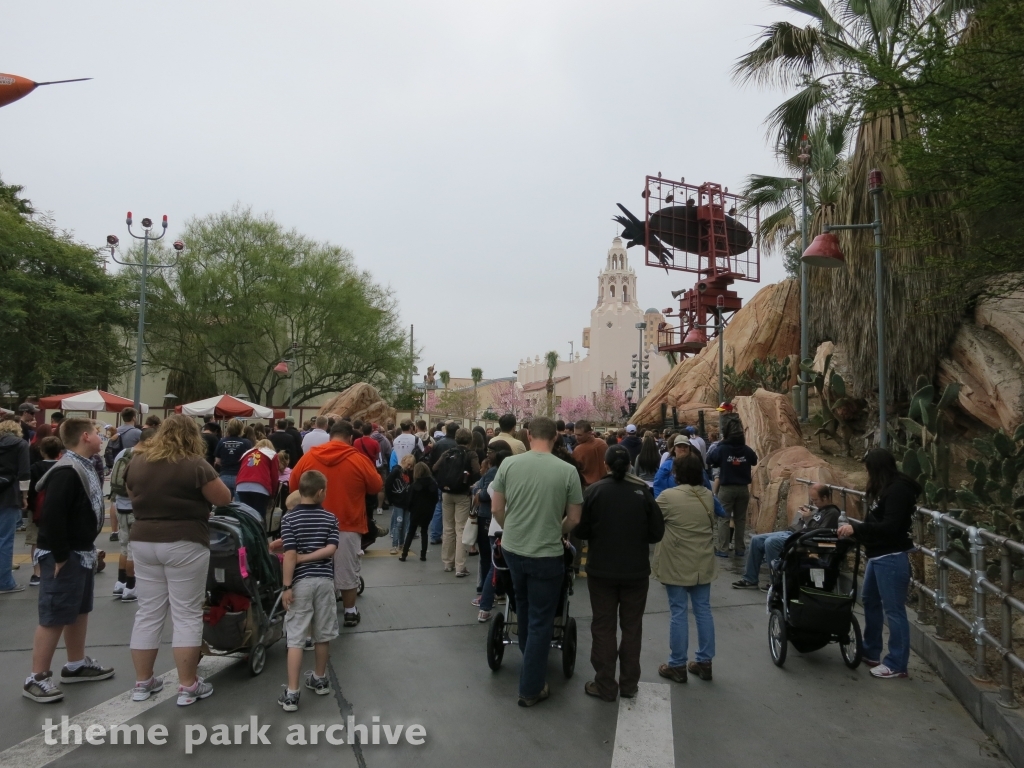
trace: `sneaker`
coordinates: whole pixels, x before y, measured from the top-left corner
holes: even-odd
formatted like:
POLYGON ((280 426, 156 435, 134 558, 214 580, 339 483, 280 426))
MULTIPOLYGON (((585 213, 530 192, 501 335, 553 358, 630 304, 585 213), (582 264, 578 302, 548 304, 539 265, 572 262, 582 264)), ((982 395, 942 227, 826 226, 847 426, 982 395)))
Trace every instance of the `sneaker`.
POLYGON ((361 614, 358 611, 354 612, 346 612, 344 615, 343 627, 354 627, 358 625, 361 619, 361 614))
POLYGON ((745 550, 738 550, 740 551, 735 551, 733 552, 733 556, 737 558, 745 558, 745 550))
POLYGON ((103 667, 100 663, 87 656, 84 659, 84 663, 75 670, 71 670, 66 666, 62 667, 60 678, 62 684, 66 684, 106 680, 114 676, 115 670, 111 667, 103 667))
POLYGON ((25 590, 25 585, 16 585, 12 588, 4 590, 0 590, 0 595, 17 593, 25 590))
POLYGON ((64 698, 64 693, 53 683, 51 671, 30 676, 23 687, 23 696, 37 702, 42 703, 58 702, 64 698))
POLYGON ((548 685, 546 683, 541 691, 536 697, 526 697, 520 696, 518 700, 518 705, 521 707, 531 707, 549 698, 550 694, 548 685))
POLYGON ((725 551, 716 550, 715 552, 715 556, 718 557, 722 558, 726 558, 730 557, 729 553, 725 551))
POLYGON ((399 556, 398 560, 402 562, 405 562, 407 559, 407 555, 405 554, 403 554, 399 556))
POLYGON ((471 601, 471 605, 479 608, 481 601, 481 596, 479 595, 471 601))
POLYGON ((485 623, 491 619, 491 613, 488 611, 484 611, 482 610, 478 612, 478 619, 477 619, 479 623, 485 623))
POLYGON ((161 678, 153 676, 149 681, 136 681, 135 685, 132 691, 132 701, 141 702, 146 700, 153 694, 160 692, 163 688, 163 682, 161 678))
POLYGON ((40 585, 40 576, 33 574, 29 580, 29 586, 36 587, 40 585))
POLYGON ((468 556, 479 556, 479 552, 476 548, 469 550, 467 553, 468 556))
POLYGON ((315 645, 311 637, 306 637, 304 645, 304 650, 308 651, 315 649, 315 645))
POLYGON ((439 546, 442 544, 442 540, 430 540, 429 542, 430 544, 435 546, 439 546))
POLYGON ((299 707, 300 692, 296 692, 292 693, 287 690, 287 686, 283 686, 284 690, 277 701, 284 711, 291 712, 297 711, 299 707))
POLYGON ((507 601, 507 597, 504 595, 497 595, 494 600, 494 605, 504 605, 507 601))
POLYGON ((137 592, 135 588, 130 589, 126 587, 121 595, 121 602, 133 602, 137 601, 137 592))
POLYGON ((109 537, 109 541, 112 542, 118 542, 119 540, 119 533, 117 532, 112 532, 109 537))
POLYGON ((396 547, 392 547, 390 550, 390 555, 394 555, 399 553, 399 549, 396 547))
POLYGON ((306 673, 305 682, 305 687, 313 691, 318 695, 326 695, 331 693, 330 679, 325 675, 324 677, 317 677, 314 671, 310 671, 306 673))
POLYGON ((468 570, 461 570, 463 571, 459 571, 455 574, 457 578, 462 578, 467 577, 471 574, 468 570))
POLYGON ((744 578, 743 578, 731 584, 734 589, 755 589, 759 586, 757 582, 752 582, 748 581, 744 578))
POLYGON ((687 683, 687 670, 685 666, 674 667, 667 664, 661 664, 658 670, 659 675, 678 683, 687 683))
POLYGON ((116 581, 115 582, 112 593, 114 596, 118 596, 122 595, 124 590, 126 587, 126 582, 116 581))
POLYGON ((712 681, 712 662, 710 661, 703 662, 691 661, 687 666, 688 673, 698 676, 701 680, 708 681, 712 681))
POLYGON ((421 562, 422 561, 426 561, 427 559, 426 554, 421 554, 419 558, 421 562))
POLYGON ((454 571, 454 566, 445 566, 443 570, 445 571, 443 572, 450 572, 454 571))
POLYGON ((587 695, 609 702, 614 702, 616 697, 608 698, 602 696, 595 681, 590 681, 585 683, 584 690, 587 695))
POLYGON ((880 665, 880 661, 874 660, 862 659, 862 664, 864 664, 867 668, 871 669, 876 667, 880 665))
POLYGON ((208 683, 202 677, 197 677, 196 683, 189 688, 179 685, 177 703, 178 706, 187 706, 193 704, 198 700, 208 698, 214 691, 212 684, 208 683))
POLYGON ((878 664, 878 665, 870 669, 870 675, 879 679, 893 679, 908 678, 908 672, 898 672, 894 671, 883 664, 878 664))

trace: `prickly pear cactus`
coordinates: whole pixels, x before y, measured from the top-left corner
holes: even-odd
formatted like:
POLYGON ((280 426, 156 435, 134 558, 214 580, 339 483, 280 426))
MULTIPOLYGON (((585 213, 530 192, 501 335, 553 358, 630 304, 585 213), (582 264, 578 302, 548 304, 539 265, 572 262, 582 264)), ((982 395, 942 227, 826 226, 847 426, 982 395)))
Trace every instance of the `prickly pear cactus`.
POLYGON ((967 510, 960 518, 971 524, 975 524, 1019 542, 1024 540, 1024 495, 1020 488, 1021 473, 1024 469, 1024 424, 1011 437, 1001 429, 986 437, 975 439, 974 445, 980 455, 978 460, 968 460, 966 466, 973 479, 970 483, 965 481, 956 493, 956 499, 967 510))
POLYGON ((832 354, 825 357, 823 371, 815 371, 813 358, 805 358, 800 365, 800 372, 811 375, 810 382, 817 392, 821 406, 822 423, 815 433, 819 437, 824 434, 843 448, 843 455, 850 456, 850 442, 853 435, 852 427, 848 424, 843 415, 852 401, 847 398, 845 381, 839 373, 831 369, 832 354))

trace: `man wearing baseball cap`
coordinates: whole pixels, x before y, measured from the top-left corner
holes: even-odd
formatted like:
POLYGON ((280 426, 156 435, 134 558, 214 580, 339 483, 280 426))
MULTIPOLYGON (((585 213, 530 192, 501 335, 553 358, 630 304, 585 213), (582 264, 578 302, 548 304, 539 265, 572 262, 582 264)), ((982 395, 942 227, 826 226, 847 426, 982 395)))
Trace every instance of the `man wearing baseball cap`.
POLYGON ((626 448, 630 456, 631 462, 635 463, 642 446, 642 441, 640 437, 637 433, 637 427, 633 424, 626 425, 626 437, 621 440, 619 444, 626 448))

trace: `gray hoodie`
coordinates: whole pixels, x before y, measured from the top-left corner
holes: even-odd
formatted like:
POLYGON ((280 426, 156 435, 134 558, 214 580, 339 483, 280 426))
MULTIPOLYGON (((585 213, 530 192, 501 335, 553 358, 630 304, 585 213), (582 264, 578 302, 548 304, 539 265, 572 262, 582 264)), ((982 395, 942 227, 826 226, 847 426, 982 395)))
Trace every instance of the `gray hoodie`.
MULTIPOLYGON (((4 432, 0 437, 0 476, 14 478, 18 481, 30 480, 30 464, 28 443, 19 436, 4 432)), ((0 508, 12 508, 21 509, 21 497, 19 483, 16 482, 0 494, 0 508)))

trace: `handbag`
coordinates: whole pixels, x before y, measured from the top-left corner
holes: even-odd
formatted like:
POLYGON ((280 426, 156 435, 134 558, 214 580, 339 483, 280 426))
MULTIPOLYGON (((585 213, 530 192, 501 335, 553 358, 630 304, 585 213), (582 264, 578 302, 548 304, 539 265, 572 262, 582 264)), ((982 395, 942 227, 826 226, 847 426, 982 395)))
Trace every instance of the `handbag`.
POLYGON ((470 518, 466 524, 462 538, 462 542, 464 546, 469 547, 475 545, 477 541, 478 531, 478 522, 476 518, 470 518))

